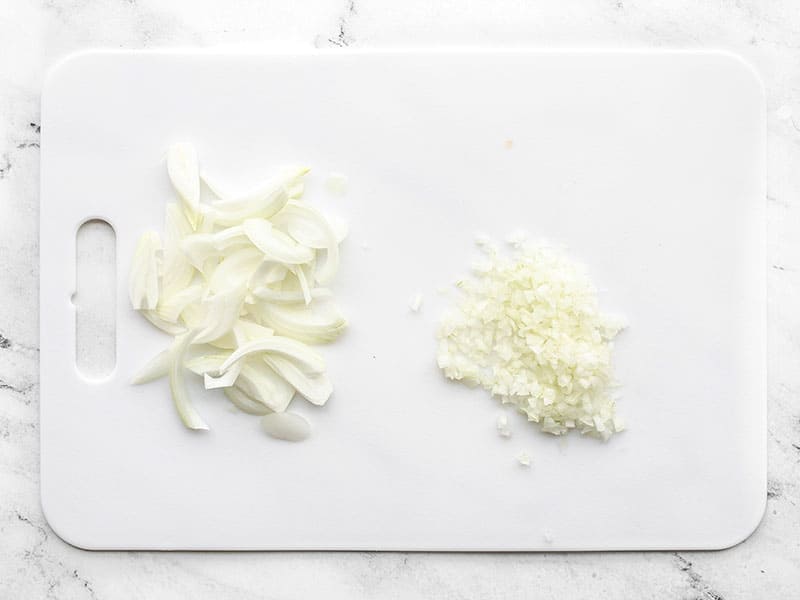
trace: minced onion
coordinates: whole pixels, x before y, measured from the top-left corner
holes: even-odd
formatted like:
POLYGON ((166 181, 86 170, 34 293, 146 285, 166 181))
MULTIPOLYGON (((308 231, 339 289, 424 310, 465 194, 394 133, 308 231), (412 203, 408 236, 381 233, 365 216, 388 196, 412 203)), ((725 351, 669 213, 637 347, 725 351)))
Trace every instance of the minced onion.
POLYGON ((512 433, 509 427, 507 415, 503 414, 498 417, 496 422, 496 426, 498 434, 502 437, 507 438, 511 437, 512 433))
MULTIPOLYGON (((527 241, 523 234, 516 233, 508 239, 514 251, 505 257, 487 237, 481 236, 476 241, 484 256, 472 266, 474 277, 460 280, 455 284, 463 293, 460 302, 442 318, 438 333, 439 344, 437 362, 446 377, 474 387, 480 385, 504 403, 512 404, 545 432, 558 435, 573 429, 605 439, 624 428, 623 420, 617 416, 611 362, 612 340, 623 327, 623 320, 600 312, 596 291, 583 268, 552 247, 527 241)), ((498 430, 502 435, 506 426, 498 420, 498 430)))

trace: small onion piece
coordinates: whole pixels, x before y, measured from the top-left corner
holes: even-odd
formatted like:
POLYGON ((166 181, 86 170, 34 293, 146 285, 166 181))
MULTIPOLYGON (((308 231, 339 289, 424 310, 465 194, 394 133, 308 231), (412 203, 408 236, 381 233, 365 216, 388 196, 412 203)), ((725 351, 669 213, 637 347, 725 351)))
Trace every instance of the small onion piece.
POLYGON ((409 300, 409 307, 412 312, 417 313, 420 311, 423 303, 423 296, 421 292, 416 292, 409 300))
POLYGON ((301 416, 295 413, 284 412, 282 413, 273 413, 265 415, 261 420, 261 426, 263 430, 267 435, 281 440, 295 442, 301 441, 309 437, 311 429, 307 420, 301 416))
POLYGON ((204 373, 204 385, 205 389, 211 389, 228 388, 234 385, 237 379, 240 374, 243 362, 237 363, 223 374, 219 376, 213 376, 208 373, 204 373))

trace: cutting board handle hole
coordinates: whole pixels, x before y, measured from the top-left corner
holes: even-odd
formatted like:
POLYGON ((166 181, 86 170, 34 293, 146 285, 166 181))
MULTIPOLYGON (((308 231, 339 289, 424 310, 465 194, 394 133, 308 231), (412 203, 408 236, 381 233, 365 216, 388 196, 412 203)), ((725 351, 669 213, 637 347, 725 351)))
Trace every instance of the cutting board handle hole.
POLYGON ((92 219, 84 222, 78 229, 76 236, 76 289, 70 299, 75 309, 75 358, 77 371, 84 377, 91 380, 105 379, 112 373, 116 365, 116 311, 117 289, 116 234, 112 226, 102 219, 92 219))

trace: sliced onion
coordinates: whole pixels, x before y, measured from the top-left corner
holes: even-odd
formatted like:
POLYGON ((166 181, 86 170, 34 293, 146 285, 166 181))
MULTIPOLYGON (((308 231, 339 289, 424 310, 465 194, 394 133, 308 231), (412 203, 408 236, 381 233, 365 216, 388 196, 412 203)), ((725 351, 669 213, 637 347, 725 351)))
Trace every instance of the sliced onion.
POLYGON ((216 223, 223 226, 237 225, 247 219, 257 217, 267 219, 279 212, 286 204, 290 198, 302 193, 302 177, 308 172, 308 168, 297 168, 283 176, 277 181, 268 182, 241 197, 228 199, 221 199, 209 207, 209 214, 216 223), (298 191, 298 182, 300 186, 298 191))
POLYGON ((158 254, 162 248, 160 239, 157 233, 148 231, 141 236, 135 249, 129 286, 129 293, 131 302, 134 309, 138 310, 156 309, 159 297, 159 265, 158 254))
POLYGON ((219 233, 199 233, 188 236, 181 242, 181 247, 190 263, 200 272, 205 272, 207 263, 210 259, 224 255, 234 249, 248 247, 249 242, 241 226, 227 228, 219 233))
POLYGON ((162 297, 159 303, 157 311, 159 317, 165 321, 171 323, 177 323, 184 309, 189 305, 199 300, 204 292, 204 287, 198 283, 186 287, 170 296, 162 297))
POLYGON ((243 391, 255 400, 264 404, 273 411, 282 412, 286 410, 295 393, 295 389, 284 379, 278 375, 262 361, 249 363, 243 365, 236 385, 243 391))
POLYGON ((261 424, 263 431, 272 437, 286 441, 297 442, 306 439, 310 434, 310 426, 307 420, 298 414, 285 412, 283 413, 278 412, 265 415, 261 420, 261 424))
MULTIPOLYGON (((135 253, 129 286, 132 305, 156 327, 176 337, 169 349, 152 358, 133 380, 139 384, 167 375, 175 407, 186 427, 196 430, 208 427, 191 405, 184 383, 184 368, 203 377, 206 389, 221 388, 234 405, 246 412, 260 415, 285 412, 296 392, 317 406, 326 403, 333 389, 325 372, 325 360, 306 344, 333 340, 345 325, 341 315, 328 309, 331 291, 316 284, 331 279, 338 265, 338 245, 348 230, 342 221, 330 220, 301 201, 307 168, 282 169, 277 178, 241 196, 230 195, 200 175, 197 154, 191 144, 173 144, 167 152, 167 171, 180 202, 167 205, 163 249, 157 234, 149 232, 142 236, 135 253), (277 328, 290 335, 275 335, 277 328)), ((287 434, 298 439, 307 435, 308 425, 301 417, 289 416, 286 422, 295 422, 296 428, 287 434)))
POLYGON ((314 305, 303 307, 276 304, 262 307, 262 316, 266 324, 271 327, 280 335, 292 338, 308 344, 323 344, 332 342, 343 332, 347 325, 346 321, 333 306, 314 305))
POLYGON ((272 412, 267 406, 253 399, 236 386, 224 388, 224 393, 229 400, 239 409, 246 413, 256 415, 265 415, 272 412))
POLYGON ((195 343, 206 343, 217 339, 231 331, 238 319, 244 299, 245 290, 242 286, 221 292, 206 300, 206 314, 203 327, 196 336, 195 343))
POLYGON ((349 234, 349 227, 347 221, 335 215, 329 215, 327 219, 335 235, 336 241, 340 245, 349 234))
POLYGON ((201 171, 200 174, 200 180, 213 195, 219 200, 223 200, 230 199, 231 194, 224 190, 224 186, 219 185, 219 182, 212 177, 209 177, 208 173, 201 171))
POLYGON ((311 303, 312 299, 309 283, 309 278, 306 274, 304 265, 297 265, 291 269, 299 283, 304 302, 307 306, 311 303))
POLYGON ((171 322, 165 319, 159 314, 157 310, 141 310, 140 312, 149 322, 162 331, 173 336, 186 332, 186 327, 176 323, 171 322))
POLYGON ((240 345, 228 358, 220 368, 220 372, 224 372, 237 362, 252 355, 268 353, 281 355, 293 361, 306 373, 317 374, 324 372, 325 364, 323 357, 312 350, 304 344, 290 338, 279 336, 270 337, 256 340, 240 345))
POLYGON ((167 155, 167 170, 172 184, 179 196, 183 202, 187 217, 193 226, 197 225, 200 196, 200 184, 198 160, 196 151, 192 145, 187 143, 177 143, 170 146, 167 155))
POLYGON ((274 336, 274 331, 273 330, 248 320, 244 320, 240 319, 234 327, 237 338, 238 345, 241 345, 247 342, 274 336))
POLYGON ((323 373, 312 375, 305 373, 293 362, 277 354, 265 354, 263 359, 271 368, 293 386, 297 392, 313 404, 321 406, 326 403, 333 391, 333 387, 328 377, 323 373))
POLYGON ((209 428, 192 404, 185 386, 183 360, 185 354, 194 337, 194 333, 190 332, 176 337, 171 351, 174 357, 169 372, 169 383, 172 396, 176 409, 182 421, 187 428, 195 430, 208 430, 209 428))
POLYGON ((243 223, 243 230, 252 243, 263 252, 266 259, 291 265, 307 263, 314 259, 314 254, 311 249, 301 245, 282 232, 272 227, 271 223, 264 219, 249 219, 243 223))
MULTIPOLYGON (((274 304, 294 304, 303 303, 307 300, 303 291, 286 290, 274 290, 266 286, 262 286, 253 290, 253 295, 258 298, 274 304)), ((319 299, 328 299, 332 297, 331 289, 318 287, 309 290, 310 300, 319 299)))
POLYGON ((252 277, 263 261, 263 256, 258 249, 251 247, 246 247, 236 250, 224 257, 215 268, 208 279, 208 286, 210 291, 217 293, 233 288, 246 289, 252 277))
POLYGON ((154 356, 134 377, 131 382, 134 386, 150 382, 169 375, 171 365, 174 359, 173 354, 169 348, 154 356))
POLYGON ((264 261, 253 274, 249 283, 249 287, 253 289, 257 287, 271 285, 283 282, 289 271, 286 265, 279 263, 268 261, 264 261))
POLYGON ((275 219, 277 225, 286 229, 289 235, 305 246, 318 249, 325 249, 326 258, 321 268, 317 270, 316 279, 320 284, 325 285, 331 282, 338 269, 339 263, 339 255, 337 234, 325 218, 315 209, 297 202, 290 202, 275 219))
POLYGON ((194 275, 194 270, 181 247, 182 240, 193 232, 192 227, 181 208, 177 204, 171 203, 166 206, 166 212, 162 270, 161 274, 163 291, 161 295, 172 296, 181 292, 190 284, 194 275))
POLYGON ((186 361, 184 366, 197 375, 203 376, 207 373, 215 373, 219 371, 220 367, 230 355, 230 352, 226 353, 213 353, 196 356, 186 361))

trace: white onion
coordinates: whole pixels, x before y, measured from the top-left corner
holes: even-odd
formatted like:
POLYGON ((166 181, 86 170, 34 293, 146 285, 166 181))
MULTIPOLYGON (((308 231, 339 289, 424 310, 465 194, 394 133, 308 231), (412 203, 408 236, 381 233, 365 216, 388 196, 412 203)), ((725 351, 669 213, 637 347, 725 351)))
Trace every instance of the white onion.
POLYGON ((159 296, 159 259, 158 255, 161 250, 161 240, 156 232, 145 232, 140 238, 134 253, 133 262, 129 286, 129 295, 133 308, 139 310, 157 309, 159 296))
POLYGON ((283 440, 296 442, 306 439, 310 434, 310 425, 303 417, 297 414, 284 412, 285 413, 273 413, 265 415, 261 420, 261 425, 264 432, 273 437, 283 440))
POLYGON ((596 292, 584 269, 550 246, 527 242, 524 234, 514 233, 507 239, 515 250, 507 258, 485 237, 478 238, 477 243, 484 253, 483 261, 473 270, 474 278, 459 280, 456 286, 464 293, 461 301, 443 317, 438 331, 439 345, 437 361, 445 376, 472 386, 482 386, 504 403, 512 404, 545 432, 558 435, 574 429, 605 439, 625 426, 616 414, 611 363, 612 340, 623 326, 622 320, 600 312, 596 292))
POLYGON ((507 438, 511 437, 512 433, 508 425, 508 419, 506 415, 500 415, 497 419, 496 426, 499 436, 507 438))
POLYGON ((416 292, 409 300, 409 307, 412 312, 419 312, 421 309, 423 301, 423 296, 420 292, 416 292))
POLYGON ((172 184, 183 203, 187 218, 193 226, 197 224, 200 195, 200 185, 198 159, 196 151, 192 145, 187 143, 177 143, 170 146, 167 153, 167 166, 168 174, 172 184))
POLYGON ((325 404, 333 392, 323 357, 307 345, 334 341, 347 324, 333 304, 331 291, 316 284, 330 281, 338 268, 339 244, 348 231, 344 221, 331 221, 303 201, 305 166, 283 169, 279 176, 239 196, 224 194, 204 177, 207 189, 218 197, 210 203, 201 203, 199 163, 195 149, 189 143, 172 144, 167 153, 167 172, 180 202, 167 204, 163 248, 157 232, 143 233, 134 254, 129 287, 132 306, 158 328, 175 337, 170 347, 157 355, 132 379, 136 385, 167 376, 177 412, 188 429, 209 428, 193 408, 184 383, 184 367, 203 378, 206 389, 221 388, 233 405, 247 413, 270 416, 275 437, 301 439, 309 432, 308 423, 296 415, 280 417, 297 393, 316 406, 325 404))

